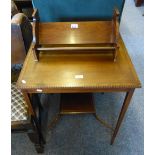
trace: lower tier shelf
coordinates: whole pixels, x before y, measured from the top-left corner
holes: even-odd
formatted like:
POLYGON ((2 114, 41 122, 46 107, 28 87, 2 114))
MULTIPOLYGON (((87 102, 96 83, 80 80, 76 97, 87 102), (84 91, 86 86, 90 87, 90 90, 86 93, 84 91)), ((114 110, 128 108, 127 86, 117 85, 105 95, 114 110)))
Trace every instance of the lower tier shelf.
POLYGON ((91 93, 72 93, 68 94, 61 94, 60 109, 60 114, 82 114, 95 113, 95 109, 93 101, 93 94, 91 93))

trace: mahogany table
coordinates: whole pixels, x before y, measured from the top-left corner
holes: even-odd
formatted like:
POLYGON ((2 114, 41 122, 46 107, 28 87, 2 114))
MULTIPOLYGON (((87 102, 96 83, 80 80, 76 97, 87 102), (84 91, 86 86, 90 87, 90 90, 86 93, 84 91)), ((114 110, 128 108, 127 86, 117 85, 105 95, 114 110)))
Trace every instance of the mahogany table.
POLYGON ((29 96, 32 93, 63 93, 63 98, 65 98, 64 94, 72 93, 76 93, 87 94, 95 92, 126 92, 126 94, 118 120, 111 140, 111 145, 113 143, 121 124, 128 107, 131 99, 134 92, 135 88, 140 88, 141 84, 138 78, 133 65, 123 42, 122 38, 120 36, 119 43, 119 48, 116 62, 113 62, 112 58, 106 54, 100 54, 96 53, 90 54, 81 54, 76 53, 76 54, 55 53, 44 51, 41 52, 39 62, 35 62, 33 56, 32 50, 32 46, 31 46, 26 58, 23 68, 21 72, 18 80, 17 85, 22 91, 28 104, 30 110, 33 114, 33 109, 30 103, 29 96))

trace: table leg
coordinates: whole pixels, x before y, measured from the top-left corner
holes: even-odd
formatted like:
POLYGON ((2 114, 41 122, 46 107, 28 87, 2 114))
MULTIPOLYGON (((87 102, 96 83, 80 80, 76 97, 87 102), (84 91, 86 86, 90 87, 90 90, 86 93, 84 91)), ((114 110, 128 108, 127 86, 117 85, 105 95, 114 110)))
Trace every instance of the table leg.
MULTIPOLYGON (((25 100, 28 105, 29 111, 33 121, 32 123, 35 124, 36 129, 39 134, 41 138, 39 138, 39 143, 44 143, 45 145, 45 139, 42 132, 40 118, 41 120, 40 115, 40 110, 41 106, 40 108, 41 105, 40 100, 37 93, 36 95, 35 93, 35 96, 33 96, 38 105, 39 109, 39 116, 38 118, 34 109, 35 108, 37 108, 33 106, 31 102, 34 102, 32 99, 32 96, 30 99, 30 94, 26 92, 22 91, 23 95, 25 100)), ((36 144, 37 146, 39 145, 37 144, 36 144)))
POLYGON ((132 96, 134 92, 134 89, 131 89, 131 90, 127 92, 125 97, 124 102, 122 106, 121 111, 119 115, 119 117, 114 131, 111 141, 111 146, 113 144, 119 129, 125 114, 127 110, 131 100, 132 96))

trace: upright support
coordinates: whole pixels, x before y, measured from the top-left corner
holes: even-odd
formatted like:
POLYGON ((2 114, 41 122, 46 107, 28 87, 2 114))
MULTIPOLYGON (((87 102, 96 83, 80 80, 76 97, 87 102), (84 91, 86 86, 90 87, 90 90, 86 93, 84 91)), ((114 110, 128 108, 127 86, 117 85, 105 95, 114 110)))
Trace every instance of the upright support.
POLYGON ((134 92, 134 89, 132 89, 126 93, 125 99, 123 105, 121 109, 121 112, 120 112, 118 120, 113 134, 111 141, 111 146, 113 144, 116 136, 121 124, 125 114, 127 110, 131 100, 132 96, 134 92))
MULTIPOLYGON (((35 110, 35 109, 31 102, 32 102, 32 100, 27 92, 22 91, 23 95, 25 100, 28 105, 29 114, 31 115, 32 121, 35 127, 35 130, 38 134, 39 132, 39 139, 40 137, 39 141, 40 139, 40 144, 45 144, 45 139, 41 130, 41 126, 39 118, 38 118, 36 113, 35 110)), ((41 102, 39 100, 36 101, 41 102)))
POLYGON ((33 33, 32 31, 33 35, 32 48, 34 59, 36 61, 38 61, 39 56, 38 58, 38 52, 37 48, 39 44, 38 38, 39 34, 39 18, 37 9, 34 9, 34 11, 32 15, 33 21, 33 33))
POLYGON ((37 152, 38 153, 43 153, 44 151, 44 144, 41 139, 40 134, 38 131, 37 127, 36 127, 34 122, 33 121, 32 119, 33 128, 34 129, 28 130, 27 134, 32 143, 34 143, 35 148, 37 152))
POLYGON ((114 44, 115 48, 114 57, 114 63, 116 61, 117 53, 119 48, 118 44, 119 34, 119 14, 120 16, 119 11, 116 7, 114 10, 113 19, 113 23, 114 37, 114 44))
POLYGON ((114 61, 115 63, 116 61, 117 55, 119 48, 119 47, 116 43, 115 45, 115 49, 113 57, 114 61))

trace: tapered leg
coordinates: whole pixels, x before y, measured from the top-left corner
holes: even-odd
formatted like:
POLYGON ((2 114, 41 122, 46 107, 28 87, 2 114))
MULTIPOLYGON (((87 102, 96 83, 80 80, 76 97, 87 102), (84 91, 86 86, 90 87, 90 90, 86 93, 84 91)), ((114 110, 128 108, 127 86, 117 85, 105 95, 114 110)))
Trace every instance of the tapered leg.
POLYGON ((33 119, 32 117, 32 124, 30 125, 32 125, 31 129, 28 130, 27 133, 28 136, 31 141, 34 145, 37 152, 38 153, 43 153, 44 151, 44 146, 45 142, 41 135, 40 136, 40 131, 39 131, 37 126, 36 125, 34 120, 33 119))
POLYGON ((125 114, 127 110, 130 103, 130 101, 134 92, 134 89, 131 89, 130 91, 126 93, 126 95, 122 108, 120 113, 119 116, 115 129, 111 140, 111 146, 113 144, 119 129, 125 114))
POLYGON ((39 134, 36 129, 34 130, 32 130, 27 133, 28 136, 32 143, 34 143, 35 148, 38 154, 39 153, 43 153, 44 151, 44 145, 42 140, 41 139, 39 134))
POLYGON ((44 146, 41 144, 37 145, 35 145, 35 150, 36 148, 37 153, 44 153, 44 146))
POLYGON ((42 153, 44 149, 45 139, 43 135, 42 129, 41 126, 41 109, 42 109, 39 97, 38 98, 38 94, 32 95, 29 94, 25 92, 22 92, 26 102, 28 104, 30 115, 31 113, 31 122, 32 120, 31 124, 33 125, 33 130, 29 130, 27 134, 30 139, 35 145, 36 150, 38 153, 42 153), (39 111, 39 116, 36 115, 35 109, 38 109, 39 111))

